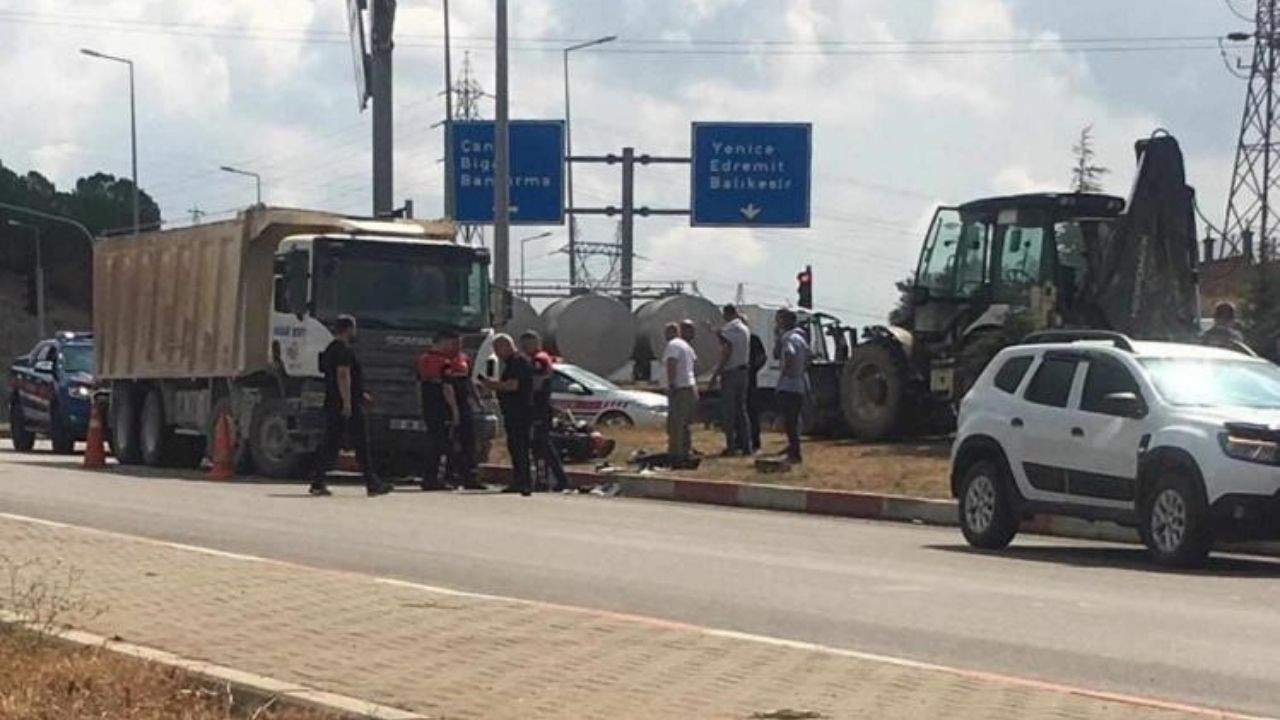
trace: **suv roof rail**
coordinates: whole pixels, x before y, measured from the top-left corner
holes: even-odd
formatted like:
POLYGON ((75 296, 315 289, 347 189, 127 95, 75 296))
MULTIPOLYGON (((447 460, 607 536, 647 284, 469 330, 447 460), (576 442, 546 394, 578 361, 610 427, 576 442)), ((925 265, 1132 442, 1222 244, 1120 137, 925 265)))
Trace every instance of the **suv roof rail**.
POLYGON ((1083 341, 1105 341, 1110 342, 1119 350, 1130 353, 1134 353, 1135 349, 1130 338, 1123 333, 1101 330, 1050 330, 1030 333, 1019 344, 1065 343, 1083 341))

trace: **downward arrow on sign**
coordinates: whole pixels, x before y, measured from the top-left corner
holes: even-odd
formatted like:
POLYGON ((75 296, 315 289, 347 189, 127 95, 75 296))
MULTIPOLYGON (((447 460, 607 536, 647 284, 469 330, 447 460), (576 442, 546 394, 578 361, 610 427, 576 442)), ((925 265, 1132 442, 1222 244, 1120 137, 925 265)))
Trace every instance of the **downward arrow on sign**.
POLYGON ((740 211, 747 220, 752 221, 762 212, 762 208, 758 207, 754 203, 750 203, 740 209, 740 211))

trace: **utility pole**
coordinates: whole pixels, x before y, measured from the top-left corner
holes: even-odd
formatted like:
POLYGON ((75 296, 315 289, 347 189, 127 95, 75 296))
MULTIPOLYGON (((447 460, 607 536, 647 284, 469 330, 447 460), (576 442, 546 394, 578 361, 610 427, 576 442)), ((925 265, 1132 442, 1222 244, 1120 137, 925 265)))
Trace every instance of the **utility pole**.
MULTIPOLYGON (((457 120, 474 120, 481 119, 482 115, 480 111, 479 100, 487 95, 473 75, 470 52, 466 52, 464 56, 461 78, 453 87, 457 95, 457 103, 454 107, 457 120)), ((484 245, 484 234, 483 227, 475 224, 466 224, 461 227, 462 242, 469 245, 484 245)))
MULTIPOLYGON (((611 42, 617 39, 617 35, 611 35, 566 47, 563 51, 563 68, 566 156, 573 156, 570 89, 569 57, 572 52, 611 42)), ((571 287, 577 286, 578 265, 577 240, 577 226, 574 207, 573 163, 566 161, 567 204, 569 208, 568 221, 569 238, 568 243, 569 265, 569 282, 571 287)))
POLYGON ((81 48, 81 54, 91 57, 127 65, 129 78, 131 156, 132 209, 133 223, 133 233, 136 237, 140 232, 140 191, 138 185, 137 157, 136 109, 135 96, 134 65, 131 59, 107 54, 86 48, 81 48))
POLYGON ((621 221, 620 228, 621 261, 620 276, 622 294, 620 300, 627 308, 631 310, 633 296, 634 246, 634 174, 635 152, 633 147, 623 147, 622 154, 621 221))
POLYGON ((449 0, 443 0, 444 54, 445 91, 446 115, 444 129, 444 165, 445 169, 444 210, 445 218, 450 220, 454 218, 456 209, 454 191, 453 144, 452 134, 454 117, 453 106, 453 87, 451 57, 451 41, 449 0))
POLYGON ((495 199, 494 218, 494 284, 504 288, 509 287, 510 239, 509 163, 508 66, 508 53, 507 0, 496 0, 496 30, 495 34, 496 50, 495 92, 496 96, 494 162, 495 199))
POLYGON ((1226 39, 1233 41, 1253 40, 1252 59, 1248 67, 1247 89, 1226 213, 1223 243, 1233 246, 1235 253, 1247 253, 1251 263, 1254 259, 1245 239, 1257 229, 1258 260, 1266 263, 1270 258, 1274 222, 1269 207, 1270 195, 1280 179, 1276 170, 1272 142, 1276 133, 1275 92, 1278 44, 1277 0, 1258 0, 1253 33, 1230 33, 1226 39))
POLYGON ((371 28, 371 63, 370 94, 373 105, 372 134, 373 214, 378 217, 390 216, 394 210, 393 189, 393 153, 394 149, 392 103, 393 84, 392 71, 393 32, 397 0, 370 0, 371 28))

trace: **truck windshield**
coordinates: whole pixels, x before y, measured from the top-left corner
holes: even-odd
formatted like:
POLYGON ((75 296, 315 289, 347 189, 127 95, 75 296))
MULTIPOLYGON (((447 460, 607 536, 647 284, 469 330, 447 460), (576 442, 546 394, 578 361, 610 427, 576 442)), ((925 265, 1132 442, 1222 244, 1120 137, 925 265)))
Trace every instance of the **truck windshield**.
POLYGON ((916 283, 919 287, 927 288, 932 296, 939 298, 968 298, 980 290, 984 283, 985 268, 988 238, 987 227, 980 219, 972 218, 961 219, 959 212, 953 208, 942 208, 937 211, 920 261, 916 283))
POLYGON ((414 245, 382 241, 370 242, 347 242, 339 240, 319 240, 316 245, 313 297, 318 317, 328 322, 341 314, 351 314, 365 326, 428 330, 444 326, 463 331, 477 331, 488 324, 488 295, 487 262, 467 247, 444 245, 414 245))

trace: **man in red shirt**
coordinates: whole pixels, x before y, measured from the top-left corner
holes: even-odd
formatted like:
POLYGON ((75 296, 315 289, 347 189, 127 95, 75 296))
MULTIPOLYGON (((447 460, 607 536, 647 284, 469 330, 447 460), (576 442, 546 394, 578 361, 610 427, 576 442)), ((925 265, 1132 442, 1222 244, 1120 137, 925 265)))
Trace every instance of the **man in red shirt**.
POLYGON ((451 377, 456 357, 460 351, 460 341, 457 334, 447 330, 439 333, 431 346, 418 359, 417 368, 421 391, 422 415, 426 431, 424 461, 420 486, 424 491, 448 489, 449 485, 439 477, 442 456, 451 454, 452 440, 460 420, 459 405, 455 386, 451 377))
POLYGON ((552 417, 551 390, 550 380, 553 373, 553 358, 543 349, 540 335, 535 331, 530 330, 521 335, 521 351, 532 361, 534 373, 534 385, 532 437, 532 453, 535 460, 539 460, 551 475, 553 482, 552 491, 564 491, 568 486, 568 481, 560 458, 550 439, 552 417))

